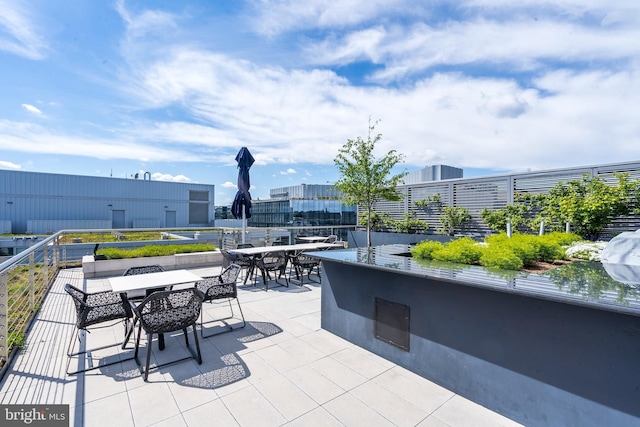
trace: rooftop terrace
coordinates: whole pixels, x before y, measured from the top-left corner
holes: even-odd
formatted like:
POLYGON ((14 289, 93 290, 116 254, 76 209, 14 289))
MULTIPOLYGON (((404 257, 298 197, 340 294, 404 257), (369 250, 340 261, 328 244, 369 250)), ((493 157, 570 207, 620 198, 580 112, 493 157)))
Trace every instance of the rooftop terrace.
MULTIPOLYGON (((151 425, 184 426, 363 426, 512 426, 517 424, 407 370, 331 334, 320 327, 320 306, 321 290, 318 284, 270 288, 266 293, 259 287, 239 286, 239 298, 248 323, 245 328, 201 340, 203 365, 191 360, 152 370, 147 384, 142 378, 134 361, 127 361, 74 376, 66 376, 66 346, 74 331, 75 312, 71 298, 62 290, 66 283, 92 291, 108 289, 106 279, 85 279, 80 268, 60 270, 21 351, 0 384, 0 404, 70 404, 70 426, 147 426, 151 425)), ((187 355, 182 335, 167 337, 167 348, 161 352, 154 349, 152 356, 159 363, 187 355)), ((123 335, 122 324, 90 333, 88 340, 90 345, 119 340, 123 335)), ((219 273, 219 268, 192 270, 201 276, 219 273)), ((210 304, 204 304, 205 317, 216 309, 210 304)), ((124 355, 134 351, 131 342, 126 350, 112 350, 124 355)), ((94 354, 94 364, 99 365, 99 354, 94 354)), ((107 359, 119 356, 105 352, 107 359)))

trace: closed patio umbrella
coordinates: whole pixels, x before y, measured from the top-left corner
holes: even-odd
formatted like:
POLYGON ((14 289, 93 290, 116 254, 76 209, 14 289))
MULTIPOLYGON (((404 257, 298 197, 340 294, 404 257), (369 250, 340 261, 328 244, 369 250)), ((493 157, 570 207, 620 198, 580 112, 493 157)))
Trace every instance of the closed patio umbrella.
POLYGON ((238 190, 234 199, 231 209, 233 216, 237 219, 242 218, 242 242, 245 242, 246 219, 251 217, 251 196, 249 192, 250 184, 249 170, 255 160, 249 151, 246 147, 242 147, 237 155, 235 159, 238 165, 238 178, 237 182, 238 190))

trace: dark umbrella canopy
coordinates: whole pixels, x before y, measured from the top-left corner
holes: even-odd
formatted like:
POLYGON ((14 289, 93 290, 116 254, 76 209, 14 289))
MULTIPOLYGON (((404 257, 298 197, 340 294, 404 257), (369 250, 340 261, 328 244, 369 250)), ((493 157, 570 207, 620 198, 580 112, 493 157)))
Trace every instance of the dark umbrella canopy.
POLYGON ((237 155, 235 159, 237 161, 239 170, 238 175, 238 191, 232 204, 231 210, 233 215, 236 219, 240 219, 243 217, 242 212, 244 206, 245 218, 251 218, 251 196, 249 192, 250 184, 249 170, 255 160, 249 151, 246 147, 242 147, 237 155))

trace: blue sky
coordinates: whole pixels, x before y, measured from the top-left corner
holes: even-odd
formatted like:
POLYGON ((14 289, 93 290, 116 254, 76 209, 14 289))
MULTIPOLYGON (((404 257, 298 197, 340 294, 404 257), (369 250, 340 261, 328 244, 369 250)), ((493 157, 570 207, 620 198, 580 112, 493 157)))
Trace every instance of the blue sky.
POLYGON ((151 179, 216 184, 216 204, 230 203, 236 191, 236 153, 246 145, 257 160, 251 170, 253 198, 268 198, 270 188, 301 184, 324 184, 338 179, 333 160, 346 139, 366 138, 369 118, 379 121, 375 132, 383 135, 375 153, 380 157, 393 148, 406 157, 401 169, 412 171, 437 163, 460 167, 470 176, 639 160, 640 127, 640 2, 631 0, 303 0, 79 1, 65 0, 0 0, 0 168, 17 170, 125 178, 149 171, 151 179))

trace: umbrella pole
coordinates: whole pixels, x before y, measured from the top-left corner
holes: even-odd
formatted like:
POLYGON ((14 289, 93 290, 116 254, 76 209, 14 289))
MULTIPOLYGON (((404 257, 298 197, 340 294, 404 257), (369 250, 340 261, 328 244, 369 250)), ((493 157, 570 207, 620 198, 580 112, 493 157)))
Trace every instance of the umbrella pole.
POLYGON ((241 237, 242 244, 245 244, 246 224, 246 218, 245 207, 243 204, 242 209, 242 239, 241 237))

